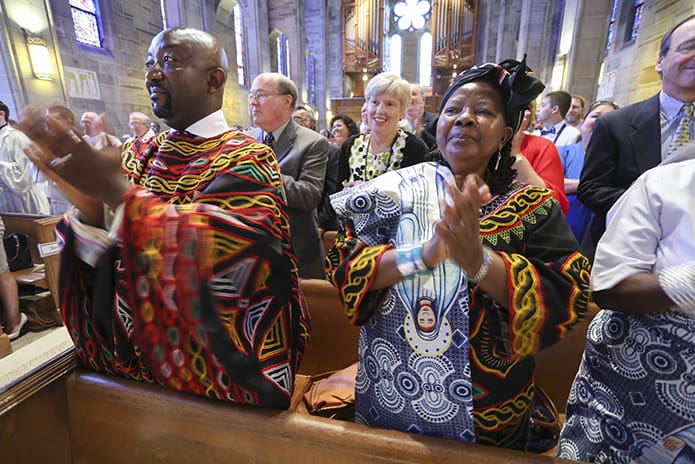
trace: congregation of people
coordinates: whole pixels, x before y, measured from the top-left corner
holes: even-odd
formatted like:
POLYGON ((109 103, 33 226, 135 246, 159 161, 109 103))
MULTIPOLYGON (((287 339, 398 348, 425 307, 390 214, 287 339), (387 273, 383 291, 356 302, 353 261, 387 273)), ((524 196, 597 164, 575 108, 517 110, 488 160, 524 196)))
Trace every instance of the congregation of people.
MULTIPOLYGON (((695 462, 695 259, 693 183, 695 179, 695 14, 676 23, 663 37, 655 66, 663 87, 655 96, 623 107, 612 101, 590 101, 567 90, 550 90, 521 59, 481 64, 459 72, 440 99, 438 111, 427 111, 424 88, 385 71, 372 77, 366 85, 360 121, 337 113, 320 134, 314 110, 301 104, 295 82, 280 73, 261 73, 253 79, 247 99, 253 126, 240 130, 228 124, 222 106, 228 64, 225 50, 211 34, 186 27, 164 30, 153 38, 145 59, 145 84, 153 113, 168 129, 143 112, 130 113, 128 136, 113 135, 106 115, 86 111, 78 120, 68 106, 60 101, 27 108, 12 128, 9 107, 0 101, 0 212, 62 216, 56 231, 61 248, 60 311, 83 367, 227 402, 287 409, 294 389, 294 378, 311 338, 311 313, 300 288, 300 279, 322 279, 334 284, 349 323, 360 326, 354 421, 366 425, 525 451, 530 449, 535 401, 535 354, 560 341, 583 318, 594 301, 601 309, 589 325, 583 359, 571 389, 556 455, 582 462, 695 462), (336 235, 330 247, 323 243, 327 230, 336 235)), ((19 311, 17 287, 0 246, 0 298, 4 331, 14 341, 26 331, 26 316, 19 311)))

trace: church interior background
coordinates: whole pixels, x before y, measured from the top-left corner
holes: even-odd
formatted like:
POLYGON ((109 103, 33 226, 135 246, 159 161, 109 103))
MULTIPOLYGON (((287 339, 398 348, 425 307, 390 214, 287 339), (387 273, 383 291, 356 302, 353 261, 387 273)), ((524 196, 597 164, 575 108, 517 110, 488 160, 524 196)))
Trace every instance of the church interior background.
POLYGON ((256 74, 273 70, 289 76, 298 86, 301 103, 314 109, 321 129, 334 113, 346 113, 358 119, 365 85, 369 78, 380 71, 391 71, 425 88, 429 110, 436 110, 436 103, 456 72, 474 64, 527 56, 528 65, 543 79, 548 90, 564 89, 589 99, 609 99, 623 105, 654 95, 661 85, 654 69, 661 35, 680 19, 695 11, 695 0, 256 0, 0 0, 0 99, 8 104, 14 119, 24 106, 63 100, 78 117, 83 111, 106 112, 116 135, 128 134, 128 113, 137 110, 152 115, 144 83, 144 58, 152 36, 164 28, 182 25, 208 30, 223 42, 230 62, 224 108, 229 123, 247 128, 251 123, 247 103, 248 88, 256 74))

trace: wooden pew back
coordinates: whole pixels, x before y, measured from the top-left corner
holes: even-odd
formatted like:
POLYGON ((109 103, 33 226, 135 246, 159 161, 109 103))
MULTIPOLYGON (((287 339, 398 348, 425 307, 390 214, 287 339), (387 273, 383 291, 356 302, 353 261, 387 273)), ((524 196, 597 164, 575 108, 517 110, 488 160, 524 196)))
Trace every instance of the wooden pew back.
POLYGON ((598 306, 594 303, 590 303, 587 312, 582 320, 574 326, 564 339, 535 355, 536 366, 535 379, 537 384, 548 394, 560 413, 564 413, 571 385, 578 370, 584 350, 588 325, 599 310, 598 306))
POLYGON ((133 464, 163 462, 174 464, 195 462, 264 463, 318 463, 345 464, 368 463, 480 463, 493 464, 570 463, 562 459, 483 446, 466 444, 389 430, 370 428, 359 424, 304 415, 292 412, 226 404, 193 396, 172 392, 155 385, 107 377, 93 373, 79 372, 72 375, 68 383, 69 430, 73 462, 128 463, 133 464))
POLYGON ((336 288, 329 282, 317 279, 302 279, 300 284, 309 308, 312 324, 312 335, 306 352, 299 370, 300 373, 310 375, 341 369, 357 361, 357 351, 359 332, 359 328, 350 324, 343 310, 343 306, 336 288))
POLYGON ((59 307, 58 284, 60 260, 58 253, 49 256, 41 257, 37 245, 51 243, 56 241, 55 227, 60 218, 59 216, 53 217, 37 215, 14 213, 2 213, 1 215, 5 225, 5 236, 11 233, 22 233, 27 234, 29 240, 29 244, 32 260, 35 264, 45 264, 45 282, 46 287, 51 293, 56 307, 59 307))

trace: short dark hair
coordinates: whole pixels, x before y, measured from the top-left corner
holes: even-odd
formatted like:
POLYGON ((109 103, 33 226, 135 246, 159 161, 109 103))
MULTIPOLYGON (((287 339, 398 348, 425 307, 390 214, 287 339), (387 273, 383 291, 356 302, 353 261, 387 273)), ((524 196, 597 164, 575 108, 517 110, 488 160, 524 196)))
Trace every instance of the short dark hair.
POLYGON ((693 19, 695 19, 695 13, 690 15, 675 25, 670 29, 666 33, 662 38, 660 45, 659 53, 659 57, 664 57, 668 52, 670 48, 672 35, 676 29, 693 19))
POLYGON ((340 120, 346 125, 349 131, 350 136, 359 134, 359 130, 356 124, 353 119, 346 115, 342 114, 338 114, 331 119, 329 127, 332 128, 335 121, 340 120))
POLYGON ((544 97, 549 99, 551 103, 551 106, 558 106, 560 111, 560 116, 563 118, 563 120, 571 105, 572 96, 569 92, 562 90, 558 90, 556 91, 548 92, 544 97))
POLYGON ((5 114, 5 120, 8 121, 9 121, 10 117, 10 112, 8 107, 4 102, 0 101, 0 111, 4 112, 5 114))
POLYGON ((75 118, 73 112, 69 108, 64 105, 56 103, 57 104, 51 104, 46 108, 49 113, 56 113, 62 118, 70 122, 71 125, 74 125, 75 118))

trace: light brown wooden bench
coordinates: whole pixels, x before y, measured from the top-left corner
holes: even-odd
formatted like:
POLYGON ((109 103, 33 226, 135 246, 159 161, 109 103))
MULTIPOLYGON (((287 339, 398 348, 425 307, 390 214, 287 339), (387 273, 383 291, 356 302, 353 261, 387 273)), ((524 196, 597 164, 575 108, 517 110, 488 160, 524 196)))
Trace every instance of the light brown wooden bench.
POLYGON ((60 218, 37 215, 14 213, 1 213, 5 226, 5 236, 11 233, 22 233, 27 234, 34 268, 13 272, 16 281, 20 284, 28 284, 47 289, 51 292, 56 308, 59 306, 58 283, 60 260, 58 253, 49 256, 41 257, 38 246, 42 244, 47 244, 56 242, 55 227, 60 218))
POLYGON ((345 314, 337 289, 330 282, 317 279, 304 279, 299 282, 303 292, 311 315, 312 333, 311 338, 300 367, 299 372, 308 375, 341 369, 357 361, 357 352, 359 332, 359 328, 352 325, 345 314))
POLYGON ((562 459, 446 440, 368 427, 350 422, 333 420, 290 412, 227 404, 165 390, 159 386, 103 376, 94 373, 78 372, 70 377, 68 384, 68 423, 73 462, 108 464, 126 462, 132 464, 163 462, 175 464, 195 462, 218 463, 319 463, 344 464, 367 463, 552 463, 571 462, 562 459))

